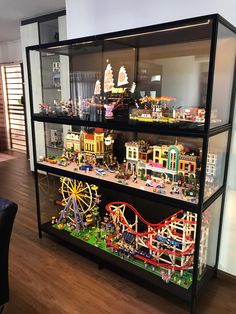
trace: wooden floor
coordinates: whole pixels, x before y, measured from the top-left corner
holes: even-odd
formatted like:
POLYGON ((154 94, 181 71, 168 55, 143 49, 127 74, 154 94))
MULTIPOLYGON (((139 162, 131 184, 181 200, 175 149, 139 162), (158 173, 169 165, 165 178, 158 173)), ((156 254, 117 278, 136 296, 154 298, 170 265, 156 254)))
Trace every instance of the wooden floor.
MULTIPOLYGON (((66 313, 72 314, 77 313, 97 313, 128 314, 148 313, 152 314, 159 313, 177 314, 188 313, 187 308, 183 303, 169 296, 160 296, 107 269, 98 270, 97 264, 65 248, 45 236, 40 240, 37 233, 35 206, 34 183, 33 177, 28 168, 28 161, 19 154, 20 158, 0 163, 0 196, 13 200, 20 206, 15 221, 10 250, 10 302, 6 310, 6 314, 24 314, 51 313, 55 314, 66 313)), ((200 300, 198 314, 212 313, 236 313, 236 287, 234 282, 226 279, 213 279, 200 300)))

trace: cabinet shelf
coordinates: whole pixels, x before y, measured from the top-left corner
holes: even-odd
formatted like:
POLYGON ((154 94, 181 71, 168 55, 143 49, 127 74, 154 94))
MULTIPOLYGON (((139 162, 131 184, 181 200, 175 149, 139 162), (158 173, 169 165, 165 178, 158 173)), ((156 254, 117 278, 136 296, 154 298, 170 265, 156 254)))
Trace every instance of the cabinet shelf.
POLYGON ((61 115, 56 116, 48 114, 35 113, 33 116, 34 121, 49 123, 62 124, 76 126, 81 126, 94 128, 95 127, 100 127, 105 129, 125 131, 137 132, 157 134, 170 135, 186 136, 187 135, 190 137, 203 137, 207 135, 212 136, 227 130, 231 129, 232 125, 231 124, 227 124, 210 129, 209 132, 205 132, 203 127, 202 129, 198 128, 194 129, 186 126, 191 126, 188 123, 178 127, 179 126, 157 123, 150 123, 148 126, 146 123, 127 121, 120 121, 106 120, 102 122, 98 121, 88 121, 84 120, 74 117, 69 117, 61 115))
MULTIPOLYGON (((129 185, 126 185, 115 182, 114 178, 102 177, 96 175, 95 171, 91 171, 88 173, 80 170, 74 171, 72 166, 70 170, 57 165, 51 165, 46 162, 41 162, 37 164, 37 169, 43 171, 47 173, 51 173, 56 175, 75 179, 80 181, 90 182, 99 186, 102 186, 114 189, 114 190, 124 192, 134 196, 140 196, 148 200, 156 201, 165 205, 165 204, 186 210, 191 212, 198 213, 201 211, 201 205, 185 201, 181 195, 182 194, 178 195, 180 199, 172 197, 171 193, 168 197, 158 193, 152 192, 152 188, 146 187, 144 183, 140 184, 140 188, 135 187, 136 183, 129 182, 129 185)), ((203 205, 202 210, 204 210, 212 204, 224 191, 224 187, 220 187, 203 205)))
POLYGON ((74 117, 60 116, 48 115, 39 113, 33 115, 33 121, 52 123, 70 125, 76 126, 95 127, 100 127, 106 129, 112 129, 116 130, 137 132, 150 133, 162 134, 169 135, 186 135, 187 132, 190 137, 202 137, 206 133, 202 130, 197 129, 195 130, 185 127, 189 124, 184 124, 179 127, 172 125, 157 123, 152 124, 148 125, 144 123, 138 123, 127 121, 121 121, 105 120, 104 122, 94 121, 88 121, 79 119, 74 117))
MULTIPOLYGON (((120 259, 119 258, 117 262, 117 256, 112 254, 92 245, 91 245, 84 241, 70 236, 68 233, 62 230, 58 231, 58 230, 52 227, 51 222, 47 222, 42 225, 42 230, 49 235, 55 238, 64 244, 71 249, 85 255, 93 260, 97 263, 102 265, 108 268, 118 267, 117 271, 124 275, 124 271, 128 277, 133 274, 137 274, 137 265, 130 263, 128 259, 120 259)), ((144 281, 144 284, 151 284, 153 288, 160 288, 165 290, 176 295, 185 301, 190 301, 191 289, 187 289, 179 287, 176 287, 176 285, 170 282, 167 284, 164 283, 159 276, 154 276, 152 271, 148 272, 147 276, 147 270, 138 267, 138 272, 140 276, 144 281)))
MULTIPOLYGON (((62 230, 58 230, 53 227, 50 221, 42 224, 42 229, 45 233, 54 238, 64 245, 65 245, 70 249, 88 257, 100 266, 101 265, 104 267, 114 270, 114 266, 116 266, 115 270, 119 273, 127 278, 133 279, 132 278, 133 275, 137 275, 137 265, 130 263, 128 259, 123 258, 117 261, 117 255, 111 255, 110 252, 103 251, 99 248, 93 246, 82 240, 72 237, 66 232, 62 230)), ((148 272, 148 276, 146 270, 139 267, 138 271, 139 275, 138 279, 142 279, 138 283, 145 286, 150 289, 161 288, 185 301, 190 302, 191 300, 191 288, 187 289, 185 288, 177 287, 174 283, 170 282, 166 284, 158 277, 153 275, 153 271, 148 272)), ((206 270, 199 283, 197 294, 200 295, 205 287, 209 280, 214 276, 216 269, 209 266, 206 270)))
POLYGON ((86 174, 84 171, 69 171, 62 168, 56 165, 51 166, 41 163, 37 163, 37 169, 48 173, 52 173, 61 176, 75 179, 80 181, 89 182, 96 185, 114 189, 116 191, 127 193, 134 196, 141 196, 146 199, 160 202, 164 204, 171 205, 177 208, 188 210, 194 212, 198 213, 198 208, 197 204, 190 203, 179 199, 175 199, 170 197, 166 197, 160 194, 154 193, 147 190, 142 189, 138 189, 134 187, 121 184, 113 182, 103 177, 96 176, 94 172, 86 174))

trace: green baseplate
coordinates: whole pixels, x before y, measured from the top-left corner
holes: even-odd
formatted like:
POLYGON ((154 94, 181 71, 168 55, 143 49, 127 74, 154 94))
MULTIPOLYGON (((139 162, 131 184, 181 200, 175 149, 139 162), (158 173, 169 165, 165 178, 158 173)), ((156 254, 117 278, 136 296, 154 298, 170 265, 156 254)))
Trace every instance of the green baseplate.
MULTIPOLYGON (((72 230, 64 223, 62 229, 58 228, 57 224, 54 224, 53 227, 58 230, 64 230, 70 233, 70 235, 98 248, 118 257, 121 259, 125 259, 126 261, 151 273, 160 277, 162 277, 161 271, 164 269, 157 267, 153 268, 152 265, 146 264, 142 261, 137 259, 131 259, 127 257, 118 255, 118 253, 112 252, 110 248, 106 246, 105 236, 108 235, 105 231, 95 227, 88 227, 83 230, 76 231, 76 229, 72 230)), ((179 271, 174 272, 171 277, 170 282, 171 282, 185 289, 189 289, 192 283, 192 275, 189 271, 183 270, 183 276, 180 276, 179 271)))

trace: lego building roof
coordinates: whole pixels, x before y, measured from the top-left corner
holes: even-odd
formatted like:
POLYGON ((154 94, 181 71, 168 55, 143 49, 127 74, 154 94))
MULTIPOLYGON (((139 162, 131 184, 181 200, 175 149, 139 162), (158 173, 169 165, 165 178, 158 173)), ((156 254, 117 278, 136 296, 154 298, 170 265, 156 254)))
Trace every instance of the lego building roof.
POLYGON ((86 139, 94 140, 94 135, 92 134, 86 134, 85 136, 85 140, 86 139))
POLYGON ((95 128, 94 133, 103 133, 104 132, 103 128, 95 128))

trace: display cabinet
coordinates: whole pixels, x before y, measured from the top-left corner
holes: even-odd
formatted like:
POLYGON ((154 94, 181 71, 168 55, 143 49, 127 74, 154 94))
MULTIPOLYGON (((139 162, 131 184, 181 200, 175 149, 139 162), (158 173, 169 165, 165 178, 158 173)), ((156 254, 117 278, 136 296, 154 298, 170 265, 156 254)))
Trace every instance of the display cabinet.
POLYGON ((236 47, 235 28, 220 16, 216 14, 206 16, 119 32, 36 46, 27 47, 27 57, 30 94, 39 237, 45 232, 78 250, 87 252, 100 263, 123 271, 176 295, 190 303, 191 312, 195 311, 196 301, 208 280, 216 273, 223 213, 235 93, 235 57, 236 47), (45 92, 45 85, 54 92, 45 92))

